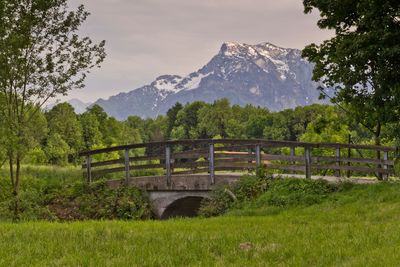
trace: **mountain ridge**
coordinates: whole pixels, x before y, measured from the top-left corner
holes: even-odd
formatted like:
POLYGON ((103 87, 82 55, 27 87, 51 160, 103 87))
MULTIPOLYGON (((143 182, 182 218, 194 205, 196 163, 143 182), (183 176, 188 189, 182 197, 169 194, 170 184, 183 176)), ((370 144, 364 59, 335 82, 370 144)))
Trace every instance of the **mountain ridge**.
POLYGON ((99 99, 94 103, 101 106, 110 115, 122 120, 131 115, 137 115, 143 117, 154 117, 161 114, 165 114, 167 110, 177 102, 186 103, 199 100, 211 103, 216 100, 225 97, 229 99, 232 104, 244 105, 249 104, 266 107, 273 111, 324 102, 319 99, 318 84, 311 80, 313 65, 301 57, 301 51, 297 49, 283 48, 267 42, 254 45, 232 42, 224 42, 219 51, 208 63, 198 70, 184 77, 177 75, 163 75, 158 77, 152 82, 129 92, 117 94, 107 99, 99 99))

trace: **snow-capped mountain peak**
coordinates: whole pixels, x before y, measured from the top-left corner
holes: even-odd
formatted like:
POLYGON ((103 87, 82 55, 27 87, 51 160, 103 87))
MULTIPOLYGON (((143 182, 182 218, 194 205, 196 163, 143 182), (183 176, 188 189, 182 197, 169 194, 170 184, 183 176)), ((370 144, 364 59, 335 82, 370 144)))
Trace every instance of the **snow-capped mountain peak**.
POLYGON ((185 103, 200 100, 207 102, 212 102, 220 98, 226 97, 234 104, 244 105, 249 104, 268 107, 272 111, 320 102, 318 98, 320 93, 315 89, 319 86, 311 80, 313 65, 301 58, 301 51, 296 49, 282 48, 267 42, 253 45, 233 42, 224 42, 218 53, 202 68, 184 77, 176 75, 164 75, 157 78, 154 82, 125 94, 121 94, 112 97, 108 100, 99 100, 95 103, 100 105, 111 115, 119 119, 124 119, 130 115, 138 115, 144 117, 153 117, 164 113, 177 102, 185 103))

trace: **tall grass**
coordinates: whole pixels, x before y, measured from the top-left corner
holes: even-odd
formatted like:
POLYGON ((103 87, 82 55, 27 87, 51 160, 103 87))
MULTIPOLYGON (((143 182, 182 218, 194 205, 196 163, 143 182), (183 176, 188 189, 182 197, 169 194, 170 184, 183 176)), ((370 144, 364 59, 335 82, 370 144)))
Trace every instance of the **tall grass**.
POLYGON ((208 219, 178 219, 167 221, 121 222, 117 221, 61 223, 44 223, 0 224, 0 266, 397 266, 400 261, 400 223, 400 186, 389 184, 355 186, 344 192, 338 192, 326 201, 310 206, 280 208, 279 212, 258 214, 263 216, 238 216, 238 214, 208 219))

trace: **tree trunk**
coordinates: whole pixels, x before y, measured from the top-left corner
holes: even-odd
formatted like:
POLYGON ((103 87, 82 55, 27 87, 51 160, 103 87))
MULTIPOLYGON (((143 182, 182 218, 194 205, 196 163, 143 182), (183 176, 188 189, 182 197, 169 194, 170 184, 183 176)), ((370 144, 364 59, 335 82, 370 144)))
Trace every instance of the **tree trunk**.
POLYGON ((19 155, 17 155, 15 165, 14 162, 13 155, 11 154, 10 153, 9 160, 10 176, 12 188, 13 202, 12 210, 13 212, 13 221, 19 221, 20 203, 19 195, 20 181, 20 169, 21 165, 20 164, 21 160, 19 155))

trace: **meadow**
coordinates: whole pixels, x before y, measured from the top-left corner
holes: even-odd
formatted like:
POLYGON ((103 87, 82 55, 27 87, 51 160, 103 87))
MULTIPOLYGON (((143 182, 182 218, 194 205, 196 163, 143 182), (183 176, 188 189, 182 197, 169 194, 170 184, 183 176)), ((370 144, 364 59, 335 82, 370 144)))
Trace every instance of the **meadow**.
POLYGON ((269 206, 251 202, 232 209, 225 216, 210 218, 176 219, 165 221, 92 221, 65 223, 43 222, 27 222, 16 224, 0 223, 0 266, 397 266, 400 261, 400 223, 400 185, 396 183, 382 183, 374 185, 345 186, 343 190, 331 194, 320 203, 309 205, 269 206))

